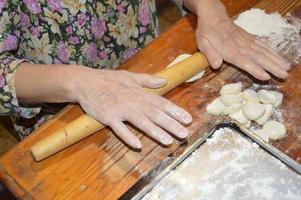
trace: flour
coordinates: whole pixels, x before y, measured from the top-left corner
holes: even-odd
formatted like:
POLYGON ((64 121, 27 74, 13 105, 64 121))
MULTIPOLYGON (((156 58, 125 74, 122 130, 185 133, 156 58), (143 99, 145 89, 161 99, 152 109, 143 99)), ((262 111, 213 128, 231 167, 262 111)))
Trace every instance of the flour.
POLYGON ((301 22, 298 18, 291 16, 284 18, 278 13, 267 14, 264 10, 258 9, 253 8, 240 14, 234 22, 234 23, 248 32, 254 35, 256 35, 261 39, 266 42, 274 49, 290 62, 294 64, 298 63, 298 62, 301 57, 301 38, 300 36, 301 22))
POLYGON ((297 200, 301 195, 301 177, 289 169, 281 162, 262 150, 257 144, 246 139, 233 130, 227 128, 223 128, 218 130, 198 149, 181 164, 167 176, 151 191, 142 199, 147 200, 180 200, 184 199, 197 200, 209 200, 221 199, 225 200, 242 199, 270 199, 279 200, 277 199, 297 200))

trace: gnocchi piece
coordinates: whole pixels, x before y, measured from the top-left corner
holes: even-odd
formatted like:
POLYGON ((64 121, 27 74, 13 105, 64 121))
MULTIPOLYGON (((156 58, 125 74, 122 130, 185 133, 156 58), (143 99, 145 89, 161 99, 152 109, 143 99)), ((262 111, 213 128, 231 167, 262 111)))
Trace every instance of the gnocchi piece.
POLYGON ((240 110, 242 106, 242 105, 241 103, 237 103, 226 107, 223 112, 224 115, 229 115, 234 113, 240 110))
POLYGON ((263 127, 263 131, 267 133, 270 139, 275 140, 283 138, 286 134, 286 130, 285 126, 281 123, 274 120, 269 120, 263 127))
POLYGON ((231 95, 239 93, 242 91, 242 83, 240 82, 235 83, 227 84, 223 86, 222 87, 220 91, 220 95, 226 95, 233 94, 231 95))
POLYGON ((257 102, 258 104, 259 100, 257 94, 258 93, 254 90, 250 89, 247 89, 243 91, 243 96, 244 100, 253 102, 257 102))
POLYGON ((242 93, 240 92, 241 93, 233 94, 225 94, 221 95, 221 99, 222 103, 226 105, 226 106, 230 106, 234 104, 241 103, 242 101, 242 93))
POLYGON ((211 114, 216 115, 222 114, 222 113, 226 107, 221 101, 221 98, 219 97, 217 98, 210 103, 206 108, 207 112, 211 114))
POLYGON ((274 111, 273 106, 269 104, 264 104, 264 106, 265 110, 264 115, 263 115, 255 121, 257 122, 256 123, 260 124, 258 125, 263 125, 269 120, 272 115, 274 111))
POLYGON ((253 102, 246 102, 248 103, 244 104, 243 108, 242 111, 243 109, 243 114, 245 115, 248 120, 252 120, 253 121, 259 118, 264 115, 265 109, 264 105, 259 103, 253 102))

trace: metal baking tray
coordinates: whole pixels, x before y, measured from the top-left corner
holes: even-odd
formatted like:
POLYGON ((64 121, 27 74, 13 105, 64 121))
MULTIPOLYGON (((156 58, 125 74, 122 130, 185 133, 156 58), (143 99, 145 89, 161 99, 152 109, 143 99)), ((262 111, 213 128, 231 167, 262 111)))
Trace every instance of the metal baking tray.
MULTIPOLYGON (((217 125, 211 124, 207 130, 199 130, 201 137, 197 138, 192 138, 191 146, 187 147, 188 146, 184 147, 185 151, 181 151, 181 145, 179 149, 169 156, 156 167, 150 171, 147 175, 144 176, 123 195, 119 199, 131 199, 136 200, 140 199, 151 190, 165 177, 173 170, 178 166, 197 149, 210 137, 218 130, 222 128, 230 128, 244 137, 256 143, 264 150, 274 157, 279 160, 291 169, 295 174, 301 175, 301 165, 299 164, 288 156, 271 145, 265 142, 251 131, 235 122, 234 120, 224 119, 218 121, 217 125)), ((183 146, 187 145, 187 141, 184 141, 182 144, 183 146)))

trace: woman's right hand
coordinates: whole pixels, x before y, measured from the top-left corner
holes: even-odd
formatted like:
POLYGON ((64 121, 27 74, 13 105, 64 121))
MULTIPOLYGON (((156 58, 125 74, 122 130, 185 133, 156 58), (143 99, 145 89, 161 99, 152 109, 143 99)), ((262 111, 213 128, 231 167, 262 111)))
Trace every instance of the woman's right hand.
POLYGON ((126 143, 134 148, 141 148, 141 141, 127 127, 123 122, 127 121, 143 131, 150 136, 164 145, 168 145, 172 143, 173 139, 168 132, 180 138, 185 138, 188 134, 187 130, 181 123, 187 124, 191 122, 192 118, 190 114, 170 101, 158 95, 145 92, 143 88, 158 88, 166 85, 166 80, 146 74, 141 74, 118 70, 101 70, 87 69, 77 82, 76 92, 77 100, 86 113, 102 123, 111 127, 118 136, 126 143))

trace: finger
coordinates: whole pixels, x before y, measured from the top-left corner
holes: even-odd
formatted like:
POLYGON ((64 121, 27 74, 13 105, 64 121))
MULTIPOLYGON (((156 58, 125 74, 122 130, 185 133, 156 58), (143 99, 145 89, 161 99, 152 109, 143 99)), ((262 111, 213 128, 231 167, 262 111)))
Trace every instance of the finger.
POLYGON ((148 109, 151 111, 144 114, 153 122, 157 125, 171 133, 176 136, 180 138, 184 138, 188 136, 188 132, 186 128, 185 128, 178 122, 172 118, 170 117, 165 113, 161 111, 153 109, 148 109))
POLYGON ((198 40, 198 47, 201 52, 203 52, 208 60, 209 63, 212 68, 217 69, 222 66, 223 59, 222 57, 212 44, 206 39, 206 38, 202 37, 198 40))
POLYGON ((263 47, 264 46, 257 45, 253 45, 252 47, 253 49, 258 51, 265 55, 265 56, 273 61, 275 65, 282 69, 286 71, 289 70, 290 66, 284 59, 279 56, 277 56, 269 51, 268 49, 263 47))
POLYGON ((123 116, 125 120, 129 122, 138 128, 146 133, 150 136, 164 145, 169 145, 173 143, 173 140, 171 136, 163 130, 150 121, 145 115, 135 112, 137 111, 131 110, 127 112, 125 112, 123 116))
POLYGON ((272 48, 267 44, 253 35, 248 33, 242 29, 240 30, 244 37, 246 39, 250 41, 254 48, 257 46, 261 47, 262 52, 268 52, 276 57, 273 58, 276 63, 279 63, 280 67, 286 70, 290 69, 290 63, 289 63, 272 48))
POLYGON ((150 103, 161 109, 164 112, 176 120, 182 123, 187 124, 191 123, 192 119, 192 117, 189 112, 188 112, 182 108, 173 103, 169 100, 163 97, 157 95, 151 94, 149 94, 150 97, 148 98, 150 103))
POLYGON ((282 57, 273 49, 263 42, 261 40, 257 39, 256 41, 255 39, 255 44, 257 44, 268 51, 272 54, 275 55, 276 58, 279 58, 274 60, 278 60, 279 62, 279 63, 283 69, 287 70, 291 69, 289 68, 291 67, 289 62, 288 62, 282 57))
POLYGON ((121 139, 122 140, 130 146, 137 149, 141 149, 142 145, 140 139, 139 141, 138 137, 133 134, 127 127, 124 123, 117 121, 111 124, 110 125, 110 126, 112 129, 121 139))
POLYGON ((152 75, 141 73, 137 74, 133 73, 133 76, 140 86, 141 85, 142 87, 153 88, 159 88, 164 86, 167 82, 168 81, 164 78, 157 77, 152 75))
POLYGON ((247 56, 240 54, 233 55, 233 56, 229 58, 229 62, 248 72, 248 73, 252 75, 256 78, 260 80, 268 80, 271 78, 269 74, 259 66, 252 60, 247 56))
POLYGON ((255 63, 267 71, 271 72, 271 73, 280 78, 285 78, 288 76, 287 72, 282 69, 279 67, 277 67, 277 64, 260 52, 253 49, 247 48, 241 48, 240 51, 246 56, 250 56, 255 63))

